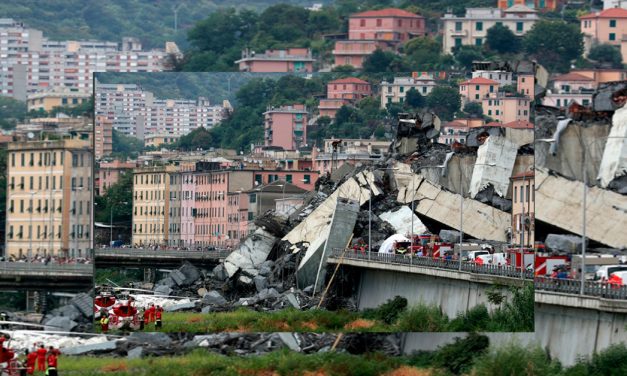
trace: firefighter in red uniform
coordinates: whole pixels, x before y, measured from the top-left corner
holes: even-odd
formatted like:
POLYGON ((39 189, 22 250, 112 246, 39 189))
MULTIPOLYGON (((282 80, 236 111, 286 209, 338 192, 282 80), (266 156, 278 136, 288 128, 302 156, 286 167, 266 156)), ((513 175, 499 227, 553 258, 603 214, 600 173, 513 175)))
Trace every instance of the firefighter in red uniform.
POLYGON ((57 374, 57 360, 59 351, 50 346, 49 349, 47 359, 47 366, 48 364, 47 375, 50 376, 56 376, 57 374))
POLYGON ((26 355, 26 366, 27 374, 30 375, 34 374, 36 361, 37 359, 37 353, 34 351, 30 352, 27 350, 25 351, 26 355))
POLYGON ((9 347, 5 348, 4 346, 5 336, 0 334, 0 363, 9 363, 13 358, 15 354, 14 353, 9 347))
POLYGON ((151 304, 149 308, 146 310, 146 314, 148 321, 146 322, 151 323, 155 321, 155 308, 154 304, 151 304))
POLYGON ((37 370, 40 371, 45 371, 46 369, 46 356, 47 352, 43 344, 41 344, 39 348, 38 350, 37 348, 37 370))

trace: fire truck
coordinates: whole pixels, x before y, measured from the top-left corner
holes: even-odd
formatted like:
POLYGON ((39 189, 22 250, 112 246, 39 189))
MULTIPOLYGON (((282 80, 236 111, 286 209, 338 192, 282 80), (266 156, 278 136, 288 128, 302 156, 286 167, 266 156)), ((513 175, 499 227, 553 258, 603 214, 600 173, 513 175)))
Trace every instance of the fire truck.
POLYGON ((540 276, 549 275, 553 272, 554 268, 561 265, 565 265, 569 263, 569 257, 566 255, 553 255, 546 251, 545 247, 541 244, 537 244, 532 248, 522 248, 522 256, 521 253, 521 248, 512 247, 507 249, 507 255, 509 262, 509 264, 518 268, 526 268, 530 265, 534 265, 534 269, 535 275, 540 276), (535 264, 534 261, 534 255, 535 257, 535 264))
MULTIPOLYGON (((450 243, 442 242, 438 235, 426 234, 414 235, 413 244, 413 249, 411 246, 411 242, 407 242, 410 246, 407 248, 412 248, 412 252, 414 255, 422 252, 422 257, 440 258, 444 258, 448 252, 453 252, 453 245, 450 243)), ((403 244, 403 246, 407 246, 407 244, 403 244)))

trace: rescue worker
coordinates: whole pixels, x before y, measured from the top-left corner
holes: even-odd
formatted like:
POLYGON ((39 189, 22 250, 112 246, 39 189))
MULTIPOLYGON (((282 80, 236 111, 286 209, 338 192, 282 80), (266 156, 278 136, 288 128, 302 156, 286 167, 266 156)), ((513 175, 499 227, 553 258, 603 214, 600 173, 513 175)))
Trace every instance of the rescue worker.
POLYGON ((26 370, 28 375, 30 375, 34 374, 36 362, 37 360, 37 352, 33 351, 29 352, 28 350, 25 350, 26 360, 26 370))
POLYGON ((161 329, 162 325, 162 315, 163 309, 159 306, 157 306, 155 312, 155 330, 157 330, 161 329))
POLYGON ((39 348, 37 350, 37 370, 40 371, 46 371, 46 356, 47 352, 43 344, 41 344, 39 348))
POLYGON ((146 315, 148 319, 148 323, 151 323, 155 321, 155 308, 154 304, 151 304, 149 308, 146 311, 146 315))
POLYGON ((109 319, 107 314, 105 314, 101 317, 100 321, 101 329, 103 333, 107 333, 109 328, 109 319))
POLYGON ((49 348, 47 359, 47 363, 48 367, 46 373, 46 375, 51 376, 56 376, 57 374, 57 360, 58 352, 51 345, 49 348))

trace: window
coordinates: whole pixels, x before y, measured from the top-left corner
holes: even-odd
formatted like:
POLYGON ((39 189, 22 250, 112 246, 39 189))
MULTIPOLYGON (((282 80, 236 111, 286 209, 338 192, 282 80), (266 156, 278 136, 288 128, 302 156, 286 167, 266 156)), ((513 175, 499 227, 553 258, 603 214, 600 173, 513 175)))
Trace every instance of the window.
POLYGON ((383 26, 382 25, 382 21, 381 19, 377 19, 376 22, 377 27, 383 26))
POLYGON ((517 187, 514 187, 514 193, 513 198, 515 204, 517 201, 517 187))
POLYGON ((360 25, 361 27, 365 27, 365 19, 361 19, 360 21, 360 25))
POLYGON ((398 23, 398 27, 402 27, 402 20, 399 19, 397 25, 398 23))
POLYGON ((615 33, 610 33, 609 36, 609 40, 612 41, 616 40, 616 37, 615 33))
POLYGON ((491 85, 489 87, 489 92, 492 93, 494 92, 494 87, 495 86, 491 85))
POLYGON ((523 22, 517 22, 516 25, 516 31, 519 32, 523 32, 523 24, 524 26, 523 22))
POLYGON ((291 174, 287 174, 286 177, 286 182, 288 183, 292 183, 292 176, 291 174))
POLYGON ((479 22, 481 21, 477 22, 476 23, 476 31, 482 31, 483 29, 483 22, 479 22))
POLYGON ((456 38, 454 39, 455 41, 455 47, 458 47, 462 46, 462 39, 460 38, 456 38))
POLYGON ((582 105, 587 106, 589 105, 589 100, 587 99, 583 99, 582 101, 582 105))
POLYGON ((257 194, 253 193, 249 195, 249 202, 252 203, 256 203, 256 195, 257 194))
POLYGON ((402 93, 404 92, 404 87, 402 86, 399 87, 399 92, 402 93))
POLYGON ((609 27, 611 28, 615 28, 616 26, 616 20, 609 20, 609 27))
POLYGON ((476 38, 475 41, 475 45, 478 46, 482 46, 482 38, 476 38))
POLYGON ((304 174, 304 182, 305 184, 309 184, 311 183, 311 179, 310 175, 306 174, 305 176, 304 174))
POLYGON ((254 215, 253 212, 248 212, 248 220, 250 221, 254 219, 254 215))
POLYGON ((458 21, 456 22, 455 23, 455 31, 460 32, 458 31, 462 31, 462 22, 458 21))

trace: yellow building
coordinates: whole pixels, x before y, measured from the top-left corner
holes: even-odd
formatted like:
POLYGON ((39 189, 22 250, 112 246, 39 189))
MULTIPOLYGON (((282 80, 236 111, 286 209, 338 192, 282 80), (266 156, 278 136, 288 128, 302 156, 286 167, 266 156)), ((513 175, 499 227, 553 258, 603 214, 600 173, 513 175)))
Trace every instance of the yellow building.
POLYGON ((45 256, 49 255, 61 257, 89 257, 91 246, 92 200, 92 141, 85 133, 79 133, 73 138, 54 140, 15 142, 8 144, 7 167, 7 204, 5 256, 24 257, 45 256))
POLYGON ((512 183, 512 243, 516 245, 520 245, 522 236, 524 235, 523 246, 528 247, 533 247, 535 239, 534 235, 535 229, 534 225, 535 211, 535 193, 534 172, 530 171, 518 174, 511 177, 512 183))
POLYGON ((139 246, 166 245, 170 243, 171 231, 170 225, 175 222, 170 215, 171 208, 181 207, 171 202, 179 198, 176 187, 180 186, 180 175, 178 166, 155 166, 135 169, 133 173, 133 202, 132 245, 139 246), (176 198, 171 197, 172 192, 176 198))
POLYGON ((145 147, 154 147, 158 148, 162 145, 172 144, 178 141, 179 136, 172 134, 157 134, 148 136, 144 137, 145 147))
POLYGON ((37 110, 51 111, 54 107, 70 107, 77 106, 88 101, 91 96, 90 92, 82 91, 76 88, 60 87, 55 87, 51 89, 27 95, 27 105, 28 111, 37 110))

